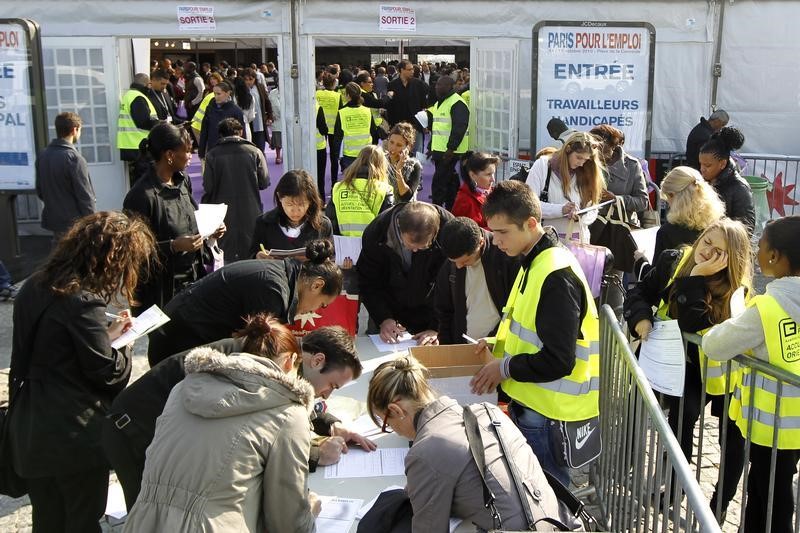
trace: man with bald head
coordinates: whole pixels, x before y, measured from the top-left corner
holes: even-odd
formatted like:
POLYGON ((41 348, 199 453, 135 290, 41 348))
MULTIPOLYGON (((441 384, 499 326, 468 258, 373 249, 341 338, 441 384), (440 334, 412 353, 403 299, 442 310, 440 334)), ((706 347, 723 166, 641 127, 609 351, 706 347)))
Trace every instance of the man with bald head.
POLYGON ((139 154, 139 145, 148 135, 149 131, 159 120, 156 108, 148 97, 150 89, 150 77, 144 73, 136 73, 129 89, 121 98, 118 121, 117 140, 117 146, 120 151, 120 159, 129 163, 129 177, 131 186, 146 169, 138 168, 136 164, 139 154))
POLYGON ((455 91, 453 78, 446 76, 441 76, 436 83, 436 93, 437 101, 429 110, 429 127, 431 131, 431 156, 435 165, 435 171, 432 180, 432 203, 450 209, 455 199, 459 186, 459 179, 455 170, 456 164, 462 155, 467 151, 469 143, 468 131, 469 117, 469 108, 459 94, 455 91))
POLYGON ((698 170, 700 169, 699 156, 700 149, 709 139, 713 133, 726 126, 729 121, 729 116, 727 112, 721 109, 718 109, 710 115, 708 119, 701 117, 699 122, 691 131, 687 139, 686 146, 686 165, 698 170))

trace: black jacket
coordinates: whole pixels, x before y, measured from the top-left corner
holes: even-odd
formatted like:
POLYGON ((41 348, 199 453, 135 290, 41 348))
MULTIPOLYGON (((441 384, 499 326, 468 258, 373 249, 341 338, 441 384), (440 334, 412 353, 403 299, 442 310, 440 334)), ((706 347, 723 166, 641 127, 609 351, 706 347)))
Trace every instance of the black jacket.
POLYGON ((41 219, 42 227, 54 232, 56 235, 65 233, 76 219, 95 212, 96 198, 86 161, 73 144, 64 139, 54 139, 39 155, 36 160, 36 187, 37 195, 44 203, 41 219))
POLYGON ((14 307, 10 384, 13 407, 8 429, 16 471, 24 477, 55 477, 107 466, 100 439, 103 419, 116 394, 124 388, 130 376, 131 360, 125 351, 112 349, 107 332, 106 303, 98 297, 87 292, 57 297, 34 277, 19 290, 14 307), (15 390, 19 379, 24 381, 21 389, 15 390), (22 369, 29 366, 26 380, 22 369))
POLYGON ((201 159, 205 158, 207 152, 213 148, 219 141, 219 136, 218 127, 220 122, 227 118, 234 118, 244 126, 245 122, 242 110, 231 99, 220 107, 213 98, 206 108, 201 127, 200 139, 198 141, 198 154, 201 159))
POLYGON ((228 230, 220 240, 220 247, 224 250, 226 264, 250 257, 253 221, 264 211, 259 191, 266 189, 269 185, 268 169, 263 152, 252 143, 238 136, 229 136, 221 139, 213 149, 208 152, 203 175, 203 190, 202 202, 212 204, 225 203, 229 206, 224 220, 228 230))
POLYGON ((150 264, 150 277, 137 288, 138 309, 144 310, 155 304, 162 308, 184 284, 197 280, 204 274, 201 251, 190 253, 172 252, 170 245, 171 240, 181 236, 199 234, 194 212, 197 207, 188 185, 189 177, 180 171, 173 176, 174 185, 165 185, 151 167, 151 170, 136 182, 124 199, 123 208, 141 215, 148 223, 156 238, 159 253, 158 264, 150 264))
POLYGON ((713 182, 713 186, 725 204, 727 217, 741 222, 748 228, 748 233, 752 236, 755 225, 755 213, 752 192, 748 183, 739 173, 735 163, 730 159, 727 165, 713 182))
MULTIPOLYGON (((438 275, 435 291, 435 308, 438 320, 438 337, 441 344, 460 344, 464 342, 462 335, 466 333, 467 323, 466 291, 465 287, 467 267, 458 269, 454 262, 447 260, 442 266, 438 275)), ((484 245, 481 254, 481 260, 484 271, 486 284, 498 314, 502 316, 502 310, 506 303, 520 266, 519 259, 510 257, 492 244, 493 237, 491 232, 482 229, 484 236, 484 245)))
POLYGON ((324 214, 321 219, 321 227, 318 231, 308 223, 304 224, 298 237, 292 240, 284 234, 280 227, 280 208, 275 208, 256 217, 249 257, 254 258, 262 246, 267 250, 273 249, 290 250, 305 247, 310 241, 318 239, 330 239, 332 234, 332 228, 330 220, 324 214))
POLYGON ((163 91, 159 93, 152 88, 148 90, 148 97, 156 110, 159 120, 167 120, 168 117, 171 117, 171 122, 176 125, 180 124, 184 121, 177 117, 175 103, 168 90, 163 91))
MULTIPOLYGON (((542 342, 542 349, 534 354, 518 354, 511 357, 508 368, 510 377, 519 382, 548 382, 563 378, 571 373, 575 365, 575 340, 581 338, 580 325, 588 310, 588 304, 585 291, 579 278, 568 267, 550 273, 543 282, 539 299, 539 307, 536 314, 536 330, 542 342)), ((536 256, 546 249, 561 245, 554 230, 549 229, 526 256, 521 259, 521 268, 529 268, 536 256)))
POLYGON ((242 328, 245 316, 261 312, 269 312, 283 323, 293 322, 297 301, 296 283, 301 266, 300 262, 292 259, 278 260, 256 260, 239 261, 214 272, 179 293, 163 310, 172 319, 150 335, 149 358, 153 361, 159 361, 175 353, 231 336, 233 332, 242 328))
MULTIPOLYGON (((438 233, 430 248, 413 253, 410 268, 406 273, 401 257, 386 243, 389 231, 396 232, 396 216, 409 204, 401 203, 382 213, 368 225, 362 237, 362 251, 357 263, 359 282, 359 292, 362 302, 377 325, 389 318, 395 319, 413 333, 428 329, 437 330, 438 324, 433 307, 435 282, 439 270, 446 259, 438 243, 438 233)), ((452 218, 451 214, 439 206, 434 206, 440 214, 440 227, 452 218)))
POLYGON ((686 145, 686 165, 700 171, 699 154, 701 148, 710 138, 714 131, 705 118, 701 117, 699 123, 692 129, 687 138, 686 145))
MULTIPOLYGON (((140 92, 142 96, 135 98, 131 104, 130 113, 134 123, 138 129, 149 131, 159 121, 158 117, 152 118, 150 114, 150 109, 148 104, 150 88, 136 83, 132 83, 129 88, 140 92)), ((139 157, 139 149, 120 149, 120 156, 123 161, 136 161, 139 157)))
MULTIPOLYGON (((677 250, 666 250, 657 257, 655 264, 634 287, 629 289, 625 298, 623 315, 627 322, 630 333, 634 338, 638 338, 635 328, 636 324, 642 320, 654 321, 653 307, 658 307, 662 300, 667 300, 669 293, 668 284, 682 256, 682 252, 677 250)), ((673 318, 677 319, 681 331, 695 333, 713 325, 708 314, 705 300, 706 294, 705 276, 689 276, 676 279, 674 296, 677 306, 678 316, 673 318)), ((687 355, 695 364, 698 360, 697 345, 688 342, 687 355)))
POLYGON ((702 231, 671 223, 667 221, 661 226, 657 232, 653 258, 654 260, 658 259, 663 251, 670 249, 676 250, 686 245, 691 246, 697 239, 702 231))
POLYGON ((428 87, 422 80, 415 78, 410 79, 407 86, 403 85, 402 81, 399 76, 397 78, 389 82, 388 91, 395 92, 387 106, 387 118, 390 125, 393 126, 399 122, 404 121, 408 122, 414 126, 418 131, 422 131, 422 127, 414 117, 415 114, 428 107, 428 87))

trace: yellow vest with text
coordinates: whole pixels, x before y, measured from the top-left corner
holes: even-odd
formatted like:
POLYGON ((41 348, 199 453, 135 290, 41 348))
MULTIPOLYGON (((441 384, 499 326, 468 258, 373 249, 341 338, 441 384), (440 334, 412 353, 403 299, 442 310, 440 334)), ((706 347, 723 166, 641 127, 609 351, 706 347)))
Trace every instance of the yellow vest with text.
POLYGON ((339 114, 343 133, 342 152, 343 156, 356 157, 363 148, 371 143, 371 131, 372 115, 369 109, 361 105, 357 107, 351 107, 347 106, 340 109, 339 114))
MULTIPOLYGON (((507 303, 503 310, 503 318, 498 329, 493 354, 496 358, 538 353, 543 345, 536 330, 536 317, 539 310, 541 289, 547 276, 560 269, 569 268, 581 282, 587 303, 587 310, 580 327, 580 335, 575 344, 575 366, 569 375, 553 381, 539 383, 519 382, 511 378, 504 380, 501 385, 503 390, 516 401, 550 419, 562 421, 581 421, 599 415, 599 323, 597 310, 586 279, 577 260, 569 250, 558 245, 540 252, 527 269, 520 269, 507 303)), ((543 314, 547 312, 547 302, 541 302, 543 314)))
MULTIPOLYGON (((776 398, 778 394, 778 382, 768 375, 755 371, 749 367, 744 367, 741 380, 738 384, 731 400, 729 411, 730 418, 735 421, 743 436, 747 439, 749 430, 752 443, 772 448, 774 439, 774 428, 778 426, 777 449, 800 449, 800 388, 784 382, 780 391, 780 413, 776 420, 776 398), (750 417, 752 417, 752 428, 748 429, 750 417)), ((800 376, 800 331, 797 324, 771 295, 760 295, 753 298, 747 304, 756 306, 761 319, 770 364, 796 376, 800 376)))
MULTIPOLYGON (((316 150, 324 150, 326 147, 326 140, 325 136, 321 134, 315 125, 315 134, 316 150)), ((315 111, 314 124, 316 124, 316 118, 320 108, 321 108, 319 102, 315 102, 315 111)))
POLYGON ((357 178, 352 181, 350 188, 341 181, 333 185, 332 198, 335 208, 340 234, 344 236, 357 237, 361 236, 369 223, 373 221, 378 214, 386 196, 391 190, 391 184, 374 180, 372 190, 368 192, 368 180, 363 178, 357 178))
POLYGON ((135 99, 141 97, 147 102, 151 119, 157 119, 157 112, 151 101, 140 91, 133 89, 129 89, 123 96, 120 102, 120 107, 118 120, 117 141, 117 148, 121 150, 126 149, 138 150, 140 144, 149 134, 148 130, 141 129, 137 127, 131 114, 131 105, 135 99))
MULTIPOLYGON (((369 108, 371 112, 374 122, 376 126, 380 126, 383 122, 383 118, 381 117, 379 108, 369 108)), ((372 94, 375 98, 375 93, 370 93, 362 89, 362 97, 367 94, 372 94)))
MULTIPOLYGON (((429 108, 432 115, 432 131, 431 150, 435 152, 446 152, 452 128, 451 108, 457 102, 464 102, 461 96, 455 93, 442 102, 435 104, 429 108)), ((467 151, 469 143, 469 134, 467 130, 464 135, 459 145, 454 151, 455 154, 462 154, 467 151)))
MULTIPOLYGON (((723 363, 707 358, 701 347, 698 345, 698 359, 702 376, 705 384, 706 393, 712 395, 723 395, 726 391, 726 386, 727 363, 723 363), (707 366, 705 376, 702 371, 707 360, 707 366)), ((741 376, 741 367, 734 361, 730 361, 731 370, 727 388, 727 392, 733 392, 735 387, 741 376)), ((684 252, 667 285, 666 290, 673 284, 678 272, 694 253, 692 248, 688 248, 684 252)), ((669 305, 667 301, 662 300, 656 313, 656 317, 662 320, 670 320, 673 318, 669 316, 669 305)), ((705 334, 710 328, 706 328, 697 332, 700 335, 705 334)))
POLYGON ((315 92, 316 100, 323 109, 325 119, 329 134, 333 134, 338 111, 342 100, 342 97, 340 93, 334 90, 328 90, 322 89, 315 92))
POLYGON ((199 137, 202 127, 202 122, 207 108, 209 104, 214 97, 214 93, 212 91, 202 99, 191 121, 191 126, 196 132, 199 137))

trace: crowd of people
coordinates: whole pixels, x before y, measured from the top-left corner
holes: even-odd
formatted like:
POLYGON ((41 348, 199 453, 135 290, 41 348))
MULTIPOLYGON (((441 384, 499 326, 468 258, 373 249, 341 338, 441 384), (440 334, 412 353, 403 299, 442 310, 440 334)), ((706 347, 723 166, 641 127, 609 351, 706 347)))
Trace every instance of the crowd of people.
MULTIPOLYGON (((376 443, 349 429, 319 402, 362 374, 352 335, 339 326, 320 327, 298 340, 289 327, 299 315, 326 309, 342 292, 346 273, 355 277, 360 300, 369 315, 368 330, 392 345, 408 332, 419 345, 460 344, 471 338, 487 362, 470 381, 473 394, 497 393, 509 415, 492 406, 463 407, 429 387, 423 366, 410 355, 378 366, 370 380, 366 406, 376 425, 412 441, 405 468, 413 531, 443 531, 451 514, 484 529, 529 527, 529 518, 560 517, 555 495, 543 472, 568 487, 573 464, 564 428, 596 423, 599 412, 600 344, 598 306, 580 262, 565 244, 589 235, 602 201, 619 199, 632 225, 651 208, 643 165, 624 151, 624 133, 610 126, 561 135, 560 145, 539 153, 524 180, 495 181, 498 157, 469 149, 469 70, 402 61, 369 69, 319 68, 316 108, 318 168, 289 170, 280 177, 266 213, 258 192, 270 183, 264 152, 267 141, 276 149, 277 71, 268 63, 263 69, 163 62, 136 78, 121 102, 119 144, 134 181, 119 211, 96 212, 87 165, 73 145, 80 139, 81 118, 67 111, 55 119, 57 137, 37 160, 37 190, 44 203, 43 226, 54 233, 54 251, 15 296, 8 433, 14 468, 28 482, 35 531, 99 531, 111 467, 115 470, 126 495, 129 531, 312 531, 321 502, 307 487, 308 472, 337 461, 350 444, 374 451, 376 443), (138 313, 157 304, 171 320, 148 336, 149 371, 129 386, 132 347, 114 345, 138 313), (195 148, 203 161, 203 202, 229 204, 225 221, 210 236, 199 233, 188 166, 195 148), (359 259, 337 265, 332 235, 361 238, 359 259), (482 427, 486 471, 474 463, 473 442, 463 428, 475 418, 482 427), (425 150, 434 162, 430 202, 418 199, 425 150), (218 243, 224 252, 225 266, 215 264, 210 249, 218 243), (494 492, 494 505, 485 505, 484 485, 494 492), (514 478, 521 477, 528 491, 518 494, 514 478), (274 251, 303 249, 289 258, 274 251), (109 304, 131 309, 110 313, 109 304)), ((705 333, 703 346, 689 349, 683 411, 670 396, 669 422, 689 458, 703 389, 715 415, 731 403, 724 478, 710 502, 728 508, 744 467, 748 370, 725 386, 719 364, 749 346, 754 356, 798 375, 797 360, 780 355, 797 347, 772 332, 774 324, 800 320, 795 293, 800 265, 800 217, 789 216, 768 224, 759 244, 758 262, 763 274, 777 278, 762 296, 754 296, 750 241, 755 222, 752 195, 731 155, 745 140, 719 113, 706 123, 713 130, 698 148, 696 166, 674 167, 661 183, 670 214, 659 230, 653 261, 632 253, 623 316, 634 338, 646 339, 656 319, 676 319, 683 331, 705 333), (731 295, 743 288, 751 304, 743 315, 731 314, 731 295)), ((772 531, 791 531, 792 479, 798 459, 796 427, 780 428, 772 531)), ((763 525, 773 429, 762 418, 752 428, 752 471, 748 481, 748 520, 763 525)), ((774 415, 774 404, 760 398, 757 409, 774 415)))

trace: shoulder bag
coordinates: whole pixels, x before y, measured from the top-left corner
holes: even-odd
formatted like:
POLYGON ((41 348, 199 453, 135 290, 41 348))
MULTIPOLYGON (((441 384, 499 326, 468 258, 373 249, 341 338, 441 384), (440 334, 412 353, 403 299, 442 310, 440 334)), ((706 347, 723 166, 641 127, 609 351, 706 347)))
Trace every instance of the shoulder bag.
POLYGON ((597 219, 590 226, 590 243, 608 248, 614 256, 614 269, 626 272, 632 271, 634 264, 634 253, 638 247, 631 234, 631 227, 623 199, 617 195, 615 202, 604 216, 598 214, 597 219))
MULTIPOLYGON (((552 531, 554 526, 559 531, 571 531, 580 530, 581 526, 580 521, 582 513, 591 518, 583 509, 583 504, 562 485, 551 476, 544 472, 549 484, 555 481, 561 488, 552 487, 559 502, 559 512, 560 518, 566 512, 565 518, 579 518, 576 522, 577 528, 566 525, 561 519, 545 516, 535 516, 527 496, 529 492, 525 488, 520 474, 508 453, 508 448, 499 428, 501 424, 487 404, 481 404, 486 411, 491 423, 491 427, 496 436, 499 447, 509 471, 514 487, 520 499, 528 526, 528 531, 538 531, 538 525, 543 524, 545 530, 552 531), (576 502, 578 506, 572 505, 578 511, 574 513, 570 505, 576 502), (567 503, 563 500, 566 495, 570 496, 567 503)), ((463 406, 463 412, 465 428, 471 454, 480 474, 483 486, 484 506, 491 514, 493 522, 492 532, 498 533, 502 531, 502 519, 494 503, 496 498, 488 485, 486 477, 487 468, 485 454, 485 450, 477 417, 468 406, 463 406)))

